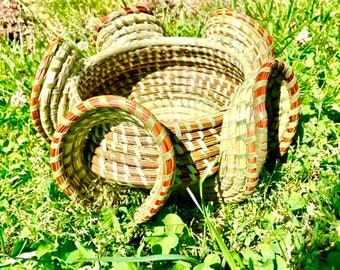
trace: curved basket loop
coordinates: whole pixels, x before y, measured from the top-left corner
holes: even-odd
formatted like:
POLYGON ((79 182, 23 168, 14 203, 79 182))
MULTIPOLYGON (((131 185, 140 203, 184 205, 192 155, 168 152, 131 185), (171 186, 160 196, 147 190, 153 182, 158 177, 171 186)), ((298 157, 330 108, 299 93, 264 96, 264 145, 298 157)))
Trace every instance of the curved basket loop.
POLYGON ((98 52, 106 49, 118 42, 124 43, 126 47, 129 42, 136 40, 146 39, 156 37, 161 37, 164 35, 164 31, 159 21, 148 8, 141 6, 134 6, 132 7, 127 7, 121 10, 113 12, 103 17, 100 24, 96 26, 96 34, 94 37, 95 44, 98 52))
POLYGON ((245 14, 228 8, 220 8, 211 12, 207 18, 202 36, 205 38, 211 39, 222 43, 233 50, 233 54, 240 59, 246 68, 245 72, 246 74, 258 68, 268 60, 274 57, 273 43, 272 38, 266 30, 253 19, 245 14))
POLYGON ((60 101, 65 94, 64 92, 66 80, 83 64, 79 54, 59 38, 54 38, 46 48, 45 52, 35 76, 32 89, 30 102, 31 120, 32 118, 34 128, 46 139, 49 143, 58 124, 58 108, 60 104, 60 101))
MULTIPOLYGON (((77 106, 72 108, 65 116, 56 130, 52 139, 50 154, 50 161, 54 176, 58 184, 67 196, 78 201, 90 202, 86 195, 87 189, 91 183, 97 176, 90 168, 87 163, 84 151, 84 147, 90 131, 94 126, 106 124, 117 125, 123 122, 128 122, 132 125, 139 127, 143 127, 150 135, 154 139, 154 143, 158 146, 158 159, 157 178, 150 192, 150 194, 143 204, 136 211, 134 217, 136 223, 143 222, 151 218, 168 197, 169 193, 174 181, 175 173, 175 160, 173 146, 169 136, 164 126, 146 109, 134 101, 116 96, 110 95, 108 96, 96 96, 82 102, 77 106)), ((128 171, 126 176, 131 177, 128 171)))
POLYGON ((300 108, 300 94, 296 77, 290 66, 289 66, 279 59, 275 59, 263 65, 259 73, 256 78, 255 88, 257 92, 266 91, 266 108, 268 116, 268 150, 271 157, 278 158, 282 156, 287 152, 290 145, 297 130, 300 108), (283 85, 279 84, 283 81, 283 85))
POLYGON ((254 73, 255 84, 252 84, 250 80, 238 91, 225 114, 221 134, 219 175, 218 176, 219 182, 215 188, 218 195, 223 202, 238 202, 244 200, 254 191, 258 181, 259 175, 266 160, 268 153, 273 151, 280 156, 286 153, 296 131, 299 117, 300 101, 298 86, 296 78, 290 67, 277 59, 273 59, 262 66, 258 72, 254 73))
MULTIPOLYGON (((49 67, 51 66, 52 59, 56 56, 57 52, 61 45, 61 40, 57 38, 54 38, 47 47, 41 61, 34 78, 33 85, 31 93, 30 102, 30 113, 31 119, 33 123, 33 127, 40 133, 45 140, 50 141, 50 139, 46 131, 44 130, 40 115, 41 115, 40 108, 40 101, 42 89, 46 79, 49 67)), ((60 66, 63 63, 59 63, 60 66)), ((60 68, 59 66, 54 68, 60 68)))

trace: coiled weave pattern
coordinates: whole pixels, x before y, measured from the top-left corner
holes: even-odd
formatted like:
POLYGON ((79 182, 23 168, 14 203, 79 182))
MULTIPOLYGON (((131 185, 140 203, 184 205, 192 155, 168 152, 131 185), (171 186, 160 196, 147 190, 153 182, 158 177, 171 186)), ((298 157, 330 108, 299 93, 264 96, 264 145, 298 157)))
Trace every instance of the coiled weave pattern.
POLYGON ((166 37, 161 24, 146 7, 137 6, 113 12, 103 18, 95 36, 96 53, 85 59, 73 48, 56 37, 47 48, 35 77, 31 98, 31 117, 35 128, 51 145, 51 164, 56 180, 60 187, 69 197, 90 204, 92 199, 88 194, 88 188, 96 178, 119 185, 150 189, 149 196, 135 212, 135 221, 139 223, 150 219, 164 203, 171 192, 179 192, 188 186, 194 187, 212 160, 219 159, 208 175, 213 180, 207 181, 204 192, 206 199, 226 203, 243 201, 254 191, 261 171, 268 155, 279 157, 287 152, 297 128, 300 104, 299 92, 296 78, 290 67, 274 57, 272 38, 258 23, 248 16, 230 9, 218 9, 209 14, 201 38, 177 37, 166 37))

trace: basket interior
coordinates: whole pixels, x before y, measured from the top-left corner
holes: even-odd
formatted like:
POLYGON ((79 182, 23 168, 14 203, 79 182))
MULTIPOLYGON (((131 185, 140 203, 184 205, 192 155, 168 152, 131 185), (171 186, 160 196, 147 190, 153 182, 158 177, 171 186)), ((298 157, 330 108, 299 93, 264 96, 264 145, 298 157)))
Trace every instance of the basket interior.
MULTIPOLYGON (((80 99, 84 100, 92 96, 103 94, 109 94, 120 95, 136 101, 151 111, 161 122, 181 122, 200 121, 204 122, 207 116, 219 114, 220 110, 228 104, 231 96, 244 79, 240 64, 229 55, 209 48, 198 48, 190 46, 169 46, 142 47, 135 50, 123 52, 118 54, 112 54, 100 61, 87 67, 79 77, 78 84, 78 92, 80 99)), ((189 123, 182 123, 185 127, 189 123)))
MULTIPOLYGON (((137 42, 137 48, 118 52, 113 51, 106 55, 101 55, 96 59, 91 59, 83 72, 79 75, 77 89, 80 99, 84 100, 90 97, 105 94, 124 96, 137 102, 149 110, 170 130, 175 148, 177 164, 177 173, 181 178, 182 183, 186 185, 197 178, 218 154, 218 135, 221 128, 223 116, 223 110, 244 80, 244 75, 240 63, 231 57, 228 53, 213 47, 209 44, 197 45, 197 41, 191 46, 192 39, 187 39, 189 44, 172 46, 166 45, 169 39, 163 38, 163 43, 153 46, 149 43, 137 42)), ((86 149, 90 158, 91 169, 96 173, 121 184, 127 184, 126 177, 133 181, 132 185, 146 188, 150 188, 156 178, 158 153, 154 143, 142 128, 133 127, 127 122, 123 122, 118 125, 105 126, 101 125, 95 127, 90 133, 86 149), (146 186, 144 178, 149 180, 146 186), (127 166, 130 166, 127 174, 127 166)), ((212 172, 217 172, 217 166, 212 172)))

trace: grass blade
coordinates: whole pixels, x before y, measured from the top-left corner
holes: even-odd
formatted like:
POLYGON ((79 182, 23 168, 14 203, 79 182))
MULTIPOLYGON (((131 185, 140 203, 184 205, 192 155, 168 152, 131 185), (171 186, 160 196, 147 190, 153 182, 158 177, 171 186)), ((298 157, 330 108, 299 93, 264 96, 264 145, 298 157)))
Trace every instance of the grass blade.
POLYGON ((201 203, 201 205, 200 205, 192 192, 188 187, 187 190, 189 194, 197 206, 204 216, 205 222, 213 238, 214 238, 218 245, 220 249, 230 268, 230 269, 235 270, 239 269, 236 265, 235 261, 232 256, 228 248, 224 242, 224 241, 216 229, 211 222, 209 217, 209 213, 205 204, 204 199, 204 189, 203 184, 205 180, 209 175, 212 169, 216 164, 218 160, 218 156, 216 159, 211 162, 210 163, 203 173, 200 179, 199 184, 199 188, 201 203))
POLYGON ((106 262, 124 262, 128 263, 131 262, 140 263, 145 262, 166 261, 184 261, 189 262, 194 264, 198 264, 201 262, 196 259, 184 255, 170 254, 162 254, 160 255, 153 255, 141 257, 118 257, 120 256, 111 257, 91 258, 79 260, 79 262, 91 261, 106 262))
POLYGON ((3 229, 4 228, 0 227, 0 243, 3 255, 4 254, 6 254, 5 245, 3 235, 3 229))

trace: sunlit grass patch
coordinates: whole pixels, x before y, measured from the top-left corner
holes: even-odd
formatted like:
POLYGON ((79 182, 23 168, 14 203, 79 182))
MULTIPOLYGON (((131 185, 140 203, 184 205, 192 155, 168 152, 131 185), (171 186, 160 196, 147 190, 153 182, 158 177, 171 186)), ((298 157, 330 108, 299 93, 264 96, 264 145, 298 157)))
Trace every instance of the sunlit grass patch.
MULTIPOLYGON (((109 198, 113 200, 119 198, 108 189, 98 199, 96 208, 87 208, 68 199, 59 189, 53 178, 49 163, 49 146, 33 129, 29 116, 29 99, 34 75, 46 46, 55 34, 71 42, 87 41, 90 47, 89 54, 93 53, 94 24, 104 15, 123 6, 123 2, 101 1, 32 1, 24 0, 23 4, 27 17, 35 26, 33 43, 24 37, 14 40, 0 35, 0 259, 0 265, 12 269, 76 269, 87 266, 93 269, 175 269, 202 269, 208 267, 215 269, 228 269, 228 262, 221 246, 228 249, 236 265, 245 269, 333 269, 339 269, 340 241, 340 123, 340 53, 339 46, 340 16, 337 0, 246 1, 230 1, 231 7, 247 14, 257 20, 273 37, 277 56, 291 65, 298 79, 301 96, 301 118, 297 135, 287 155, 274 166, 262 171, 260 183, 252 196, 240 204, 222 205, 206 202, 204 211, 200 211, 188 194, 182 199, 170 200, 152 220, 136 227, 132 218, 133 212, 143 198, 143 192, 124 188, 119 194, 120 204, 113 207, 101 204, 109 198)), ((168 35, 200 37, 205 17, 213 7, 222 7, 220 2, 204 8, 197 16, 181 12, 177 13, 166 9, 157 15, 161 21, 168 35)))

